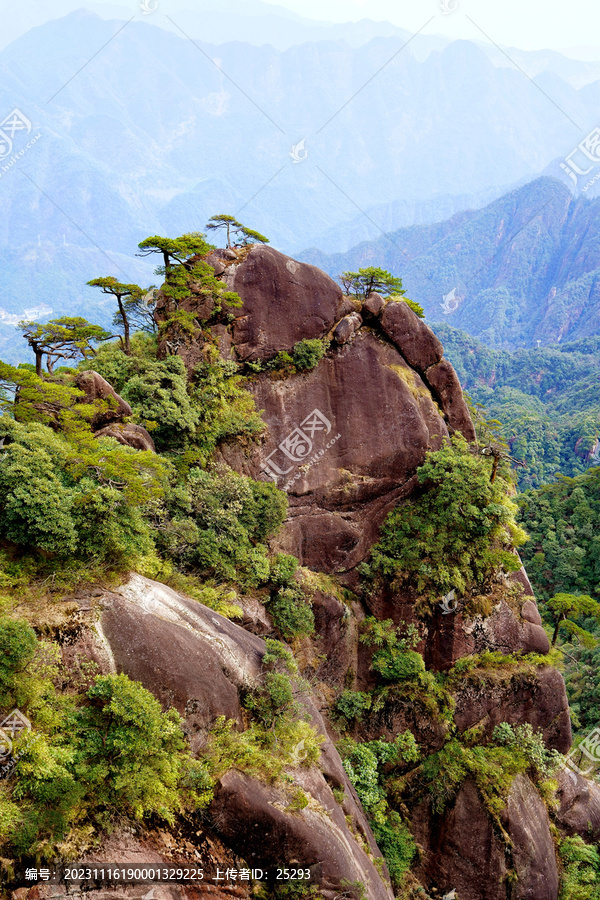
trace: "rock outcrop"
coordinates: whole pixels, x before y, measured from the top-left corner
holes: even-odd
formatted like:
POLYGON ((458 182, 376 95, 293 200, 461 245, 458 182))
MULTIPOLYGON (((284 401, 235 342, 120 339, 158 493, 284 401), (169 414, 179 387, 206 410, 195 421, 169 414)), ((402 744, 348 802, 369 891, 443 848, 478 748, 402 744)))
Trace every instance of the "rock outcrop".
MULTIPOLYGON (((404 301, 387 301, 372 293, 365 301, 362 315, 331 278, 313 266, 300 263, 269 247, 255 246, 243 256, 231 251, 214 251, 207 259, 216 273, 243 301, 242 309, 230 309, 234 318, 229 328, 216 327, 222 354, 243 363, 272 360, 279 352, 290 352, 300 340, 322 338, 328 343, 328 353, 313 371, 280 380, 261 372, 249 384, 269 429, 267 441, 248 459, 226 450, 226 458, 234 467, 256 478, 270 478, 288 491, 291 513, 280 539, 280 548, 298 556, 302 563, 327 572, 344 573, 352 584, 356 566, 364 559, 386 514, 413 489, 412 478, 428 450, 438 448, 451 431, 459 430, 471 441, 475 435, 456 375, 444 357, 440 341, 404 301)), ((199 360, 198 342, 178 348, 189 369, 199 360)), ((184 308, 195 309, 193 293, 184 308)))
POLYGON ((148 431, 142 426, 131 423, 123 424, 123 419, 132 415, 131 407, 114 389, 106 380, 95 371, 90 370, 80 373, 75 380, 75 386, 85 393, 86 402, 95 404, 99 409, 93 416, 90 423, 96 437, 112 437, 120 443, 139 450, 147 450, 155 452, 154 443, 148 431))
MULTIPOLYGON (((193 751, 198 752, 206 742, 207 732, 219 715, 243 725, 242 694, 260 682, 262 656, 265 652, 264 641, 219 614, 155 581, 134 574, 123 586, 97 598, 100 615, 95 627, 96 637, 92 647, 82 635, 82 650, 106 672, 124 672, 152 692, 164 705, 176 708, 185 719, 185 728, 193 751)), ((300 766, 293 771, 294 781, 311 799, 305 810, 285 812, 290 801, 282 787, 270 785, 232 769, 223 778, 207 815, 216 833, 245 862, 276 866, 296 861, 304 867, 312 867, 325 897, 333 898, 344 882, 365 884, 367 898, 374 900, 391 900, 392 892, 372 860, 380 855, 368 823, 312 697, 304 693, 297 697, 317 731, 324 737, 319 766, 300 766), (332 788, 343 789, 343 807, 334 799, 332 788)))
MULTIPOLYGON (((239 363, 268 429, 263 444, 240 447, 233 442, 220 446, 221 457, 238 472, 273 481, 288 492, 289 515, 272 548, 294 554, 306 567, 336 576, 336 585, 357 589, 359 564, 367 557, 387 513, 416 490, 416 472, 428 453, 456 431, 472 442, 476 435, 459 383, 438 339, 406 302, 370 294, 362 304, 348 299, 327 275, 265 246, 212 252, 207 258, 217 276, 241 297, 243 306, 210 327, 211 302, 193 288, 182 308, 195 312, 205 334, 176 347, 190 372, 203 357, 207 345, 239 363), (321 339, 326 352, 312 370, 276 372, 264 366, 305 339, 321 339)), ((353 593, 318 587, 312 597, 316 634, 295 647, 312 677, 312 688, 297 689, 297 701, 323 741, 318 765, 291 764, 285 775, 309 798, 304 808, 291 810, 285 783, 263 780, 234 765, 220 778, 211 804, 178 862, 208 846, 214 858, 267 866, 296 862, 312 869, 321 896, 329 900, 350 895, 348 885, 361 885, 368 900, 392 900, 387 873, 365 814, 335 748, 338 722, 330 713, 333 701, 345 689, 367 692, 376 686, 372 649, 358 639, 364 615, 416 625, 425 685, 386 685, 367 716, 355 720, 348 732, 360 740, 392 739, 409 728, 418 743, 421 762, 471 729, 486 752, 497 724, 531 725, 549 747, 567 753, 572 738, 564 680, 543 658, 550 646, 524 570, 490 588, 476 614, 466 608, 436 609, 427 620, 417 618, 411 586, 398 590, 391 583, 359 601, 353 593), (461 670, 455 664, 467 656, 473 660, 461 670)), ((64 653, 91 657, 103 672, 124 672, 182 715, 193 754, 201 754, 216 719, 222 715, 242 731, 249 723, 244 697, 261 683, 264 637, 273 633, 273 622, 258 596, 242 598, 244 628, 163 585, 134 574, 119 588, 98 591, 93 610, 83 604, 76 636, 64 653)), ((560 881, 552 829, 594 840, 600 835, 600 788, 577 776, 559 773, 559 808, 550 815, 531 773, 522 770, 492 809, 474 775, 468 773, 441 808, 433 806, 424 781, 403 795, 413 771, 394 780, 402 813, 418 845, 412 872, 432 897, 455 893, 462 900, 557 900, 560 881)), ((127 406, 96 373, 86 373, 83 389, 113 406, 113 418, 95 422, 96 432, 143 449, 154 449, 149 434, 123 421, 127 406)), ((130 856, 150 847, 145 835, 124 840, 130 856)), ((198 896, 184 888, 164 894, 166 900, 198 896)), ((106 863, 114 850, 109 841, 94 857, 106 863)), ((152 845, 159 859, 174 859, 165 846, 152 845)), ((164 335, 158 352, 173 351, 164 335)), ((103 894, 91 891, 89 900, 102 900, 103 894)), ((248 897, 242 885, 234 896, 248 897)))

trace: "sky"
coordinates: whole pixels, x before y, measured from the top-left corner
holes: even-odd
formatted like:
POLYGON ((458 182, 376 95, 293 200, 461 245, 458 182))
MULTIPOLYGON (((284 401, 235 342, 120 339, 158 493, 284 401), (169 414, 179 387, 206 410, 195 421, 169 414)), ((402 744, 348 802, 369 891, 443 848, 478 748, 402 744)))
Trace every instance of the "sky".
POLYGON ((600 46, 600 0, 570 0, 569 4, 557 0, 279 0, 279 5, 305 17, 340 22, 365 18, 388 21, 414 32, 419 29, 434 15, 435 19, 426 30, 453 38, 482 39, 481 28, 493 42, 529 50, 540 49, 562 49, 585 46, 600 46), (449 12, 443 12, 444 3, 449 12))

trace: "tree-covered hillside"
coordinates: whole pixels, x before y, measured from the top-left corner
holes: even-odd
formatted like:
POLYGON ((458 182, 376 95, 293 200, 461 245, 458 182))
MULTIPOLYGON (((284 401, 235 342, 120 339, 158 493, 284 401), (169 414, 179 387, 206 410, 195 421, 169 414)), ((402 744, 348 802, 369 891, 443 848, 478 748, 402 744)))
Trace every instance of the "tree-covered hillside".
POLYGON ((402 228, 356 246, 344 253, 328 255, 316 249, 303 252, 302 258, 336 276, 343 271, 373 264, 374 260, 396 275, 401 275, 409 296, 417 298, 431 322, 447 322, 470 333, 490 346, 510 349, 535 346, 538 340, 544 345, 586 338, 600 331, 600 236, 598 221, 599 199, 574 198, 565 184, 544 176, 502 196, 480 210, 469 209, 435 224, 402 228))
POLYGON ((591 337, 580 341, 512 352, 490 349, 466 333, 445 325, 437 325, 435 329, 465 389, 475 403, 483 406, 487 417, 501 422, 500 432, 510 449, 510 453, 519 464, 516 472, 520 489, 535 487, 553 480, 557 473, 573 476, 598 463, 600 426, 600 337, 591 337))

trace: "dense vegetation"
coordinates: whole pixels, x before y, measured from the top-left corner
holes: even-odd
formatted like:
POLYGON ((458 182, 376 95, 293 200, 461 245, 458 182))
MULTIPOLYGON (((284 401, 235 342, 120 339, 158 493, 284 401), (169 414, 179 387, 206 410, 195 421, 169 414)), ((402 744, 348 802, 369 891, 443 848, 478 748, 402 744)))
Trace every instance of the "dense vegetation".
MULTIPOLYGON (((0 786, 0 857, 74 858, 119 821, 153 818, 172 823, 177 815, 203 808, 211 800, 213 783, 231 766, 272 781, 285 769, 316 760, 320 742, 293 697, 301 688, 291 654, 275 640, 267 642, 262 688, 246 696, 248 727, 242 732, 225 720, 215 722, 201 759, 191 759, 180 716, 173 709, 165 712, 150 693, 124 675, 99 676, 96 665, 79 658, 75 671, 66 668, 51 627, 53 598, 86 581, 108 585, 132 569, 168 583, 223 614, 241 616, 238 600, 248 593, 259 597, 271 613, 277 634, 290 639, 313 632, 312 585, 294 557, 270 552, 265 541, 278 530, 287 512, 287 497, 272 484, 252 480, 215 461, 215 449, 232 439, 248 447, 265 429, 236 364, 220 361, 208 327, 241 301, 218 281, 200 255, 212 249, 200 234, 173 240, 154 236, 139 245, 143 253, 160 253, 166 305, 156 329, 154 293, 110 279, 94 280, 115 301, 118 340, 79 319, 23 324, 24 336, 37 352, 37 365, 14 367, 0 362, 0 710, 17 707, 31 720, 33 731, 14 746, 15 771, 0 786), (93 433, 93 424, 111 412, 111 400, 90 400, 76 380, 91 365, 131 404, 131 421, 151 432, 158 453, 138 450, 93 433), (158 354, 158 341, 175 348, 185 336, 206 338, 206 352, 191 373, 174 352, 158 354), (193 282, 199 313, 182 309, 193 282), (74 368, 56 368, 59 359, 80 360, 74 368), (305 752, 299 762, 292 751, 301 741, 305 752)), ((297 369, 309 367, 325 351, 308 341, 293 354, 297 369)), ((243 243, 258 236, 246 228, 243 243)))
MULTIPOLYGON (((245 450, 261 437, 264 425, 243 382, 260 370, 275 379, 311 370, 328 351, 326 340, 305 340, 264 364, 243 366, 220 359, 211 327, 228 323, 241 298, 226 289, 203 258, 212 247, 196 232, 174 240, 153 235, 140 244, 142 255, 158 254, 163 282, 160 311, 155 291, 101 277, 91 281, 114 301, 116 334, 110 336, 81 319, 23 324, 23 334, 36 353, 36 366, 0 367, 0 709, 19 708, 30 718, 34 731, 17 742, 14 773, 0 784, 0 861, 10 876, 10 859, 75 859, 116 824, 147 820, 168 823, 207 808, 218 780, 231 768, 279 786, 287 798, 286 812, 297 814, 311 802, 289 770, 318 762, 321 741, 299 702, 311 676, 327 703, 346 772, 361 801, 399 896, 412 898, 410 868, 418 853, 407 810, 425 797, 437 815, 454 799, 466 778, 472 778, 497 832, 503 835, 502 814, 514 777, 526 773, 551 807, 559 758, 529 726, 499 725, 487 739, 479 726, 460 733, 453 719, 456 686, 466 677, 480 683, 507 672, 530 676, 550 658, 490 652, 459 659, 448 673, 428 672, 418 646, 441 597, 452 592, 467 614, 489 614, 498 598, 518 603, 521 587, 507 585, 506 576, 521 566, 514 549, 520 546, 543 603, 543 615, 564 658, 575 720, 584 735, 600 720, 600 680, 595 677, 600 641, 600 481, 598 468, 514 498, 508 455, 529 462, 531 485, 549 478, 550 462, 531 440, 520 445, 507 429, 479 422, 492 447, 470 446, 456 434, 418 468, 416 491, 389 514, 362 572, 356 595, 341 590, 331 578, 326 586, 346 601, 369 600, 384 586, 412 593, 417 625, 368 617, 356 622, 359 658, 368 660, 369 689, 352 690, 355 673, 349 670, 343 691, 319 683, 312 596, 325 582, 288 554, 271 552, 268 544, 287 516, 287 497, 272 484, 253 480, 229 468, 216 451, 232 441, 245 450), (226 616, 239 617, 244 598, 261 601, 273 620, 273 637, 267 640, 259 683, 241 691, 245 729, 221 716, 213 723, 198 759, 191 756, 180 716, 124 675, 100 675, 94 663, 80 657, 69 669, 60 654, 60 629, 53 624, 53 600, 85 582, 110 585, 132 569, 175 587, 226 616), (137 450, 93 433, 93 425, 111 410, 111 400, 89 400, 77 378, 92 365, 132 407, 131 422, 149 430, 158 452, 137 450), (361 728, 393 720, 399 709, 411 709, 441 739, 433 753, 407 727, 391 740, 365 738, 361 728), (188 371, 177 351, 192 340, 203 348, 198 362, 188 371), (56 367, 60 359, 78 362, 74 368, 56 367)), ((485 391, 485 378, 509 380, 539 387, 540 369, 512 371, 501 353, 473 363, 467 350, 461 374, 485 391)), ((561 842, 565 890, 578 881, 596 891, 599 859, 575 838, 561 842)), ((375 288, 392 297, 403 297, 401 282, 382 269, 346 273, 347 289, 357 297, 375 288)), ((249 242, 267 240, 228 216, 216 216, 209 227, 226 235, 228 247, 243 258, 249 242)), ((550 374, 538 402, 560 406, 550 374)), ((584 351, 563 355, 586 378, 584 351)), ((358 843, 370 852, 350 815, 346 820, 358 843)), ((458 355, 463 337, 453 331, 449 343, 458 355)))
POLYGON ((501 433, 510 448, 510 453, 520 465, 517 470, 520 489, 537 487, 552 480, 557 473, 572 476, 597 463, 600 432, 600 394, 598 388, 598 373, 600 365, 600 337, 555 346, 511 352, 491 349, 465 333, 445 325, 436 325, 435 330, 444 346, 444 352, 455 368, 463 386, 475 403, 483 405, 486 417, 501 421, 501 433))

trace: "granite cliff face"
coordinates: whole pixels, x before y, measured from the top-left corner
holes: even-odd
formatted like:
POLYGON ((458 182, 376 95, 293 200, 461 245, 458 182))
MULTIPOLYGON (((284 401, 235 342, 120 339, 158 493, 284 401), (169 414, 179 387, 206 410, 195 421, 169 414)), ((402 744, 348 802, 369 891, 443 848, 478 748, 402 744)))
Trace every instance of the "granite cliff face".
MULTIPOLYGON (((270 248, 256 246, 239 260, 234 251, 215 251, 207 258, 219 276, 243 299, 243 308, 233 310, 233 324, 214 329, 223 357, 246 363, 271 361, 278 353, 289 352, 302 340, 320 338, 328 342, 328 352, 312 371, 277 380, 268 372, 256 374, 250 388, 269 428, 267 440, 248 460, 235 448, 223 448, 223 455, 233 467, 256 478, 270 477, 288 492, 291 513, 279 541, 280 548, 296 555, 302 563, 321 571, 341 574, 352 584, 355 568, 365 557, 386 514, 413 489, 412 478, 428 450, 439 448, 444 437, 457 429, 470 441, 475 434, 457 377, 449 363, 443 359, 443 348, 431 331, 404 302, 386 302, 376 294, 356 308, 332 279, 313 266, 302 264, 270 248)), ((178 349, 190 369, 202 358, 202 346, 195 342, 178 349)), ((193 294, 187 304, 190 311, 198 306, 193 294)))
MULTIPOLYGON (((366 719, 354 723, 349 734, 359 740, 392 739, 409 728, 424 760, 470 730, 485 747, 497 723, 530 724, 549 747, 567 753, 572 737, 563 677, 543 659, 550 647, 524 570, 497 586, 485 614, 435 612, 427 620, 417 617, 410 585, 400 592, 387 585, 369 597, 359 598, 357 565, 366 558, 386 514, 415 489, 417 467, 455 430, 472 442, 476 436, 457 378, 436 338, 405 302, 370 295, 362 305, 352 303, 324 273, 261 246, 247 252, 215 251, 208 257, 216 273, 242 298, 243 306, 199 339, 177 347, 190 371, 216 343, 223 358, 242 362, 253 375, 246 382, 269 429, 259 446, 222 445, 219 454, 234 469, 288 489, 289 515, 273 547, 296 555, 305 567, 334 577, 313 592, 315 636, 295 647, 310 680, 295 697, 323 741, 318 762, 306 766, 300 757, 287 769, 288 781, 309 798, 303 809, 290 809, 289 787, 267 783, 233 767, 222 776, 208 811, 182 831, 127 833, 89 857, 96 862, 145 860, 180 861, 193 855, 220 865, 297 863, 311 868, 325 900, 350 896, 359 882, 368 900, 389 900, 393 895, 371 828, 334 745, 341 734, 330 708, 343 689, 367 692, 374 686, 373 649, 357 639, 365 615, 415 624, 426 672, 442 683, 452 669, 445 714, 436 713, 434 695, 384 699, 366 719), (326 352, 315 367, 304 373, 260 366, 306 339, 323 339, 326 352), (479 657, 490 650, 512 663, 486 669, 479 657), (458 679, 454 665, 468 657, 474 664, 458 679)), ((63 648, 67 662, 81 654, 94 660, 103 672, 124 672, 181 713, 193 752, 201 753, 217 717, 225 716, 240 730, 247 726, 242 698, 262 681, 265 640, 274 630, 259 596, 244 606, 244 628, 166 586, 134 574, 118 588, 79 594, 63 648)), ((502 810, 491 815, 475 777, 468 775, 443 809, 435 809, 421 786, 419 766, 402 773, 403 811, 418 848, 413 873, 422 896, 456 891, 460 900, 557 900, 560 879, 552 830, 589 839, 600 833, 600 787, 561 772, 557 808, 550 811, 527 772, 514 777, 502 810)), ((249 889, 240 883, 233 888, 170 887, 161 898, 249 896, 249 889)), ((192 292, 186 306, 204 321, 211 315, 192 292)), ((99 900, 112 895, 94 890, 85 896, 99 900)), ((14 899, 50 896, 30 893, 15 892, 14 899)), ((168 353, 167 333, 160 351, 168 353)), ((136 896, 124 887, 120 897, 136 896)))

